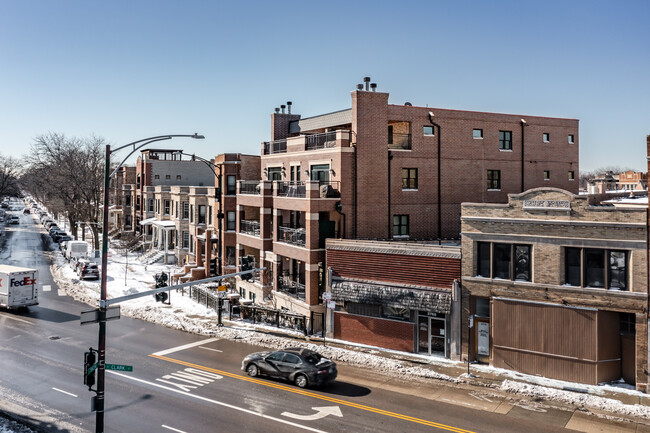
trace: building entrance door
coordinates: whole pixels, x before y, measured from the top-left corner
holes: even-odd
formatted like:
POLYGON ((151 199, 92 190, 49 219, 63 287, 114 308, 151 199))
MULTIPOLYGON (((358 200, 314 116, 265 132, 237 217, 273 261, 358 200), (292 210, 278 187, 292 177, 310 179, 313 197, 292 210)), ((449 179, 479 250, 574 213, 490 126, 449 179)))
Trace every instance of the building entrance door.
POLYGON ((447 356, 445 340, 446 330, 446 321, 444 317, 434 317, 426 315, 418 315, 418 352, 430 355, 435 353, 447 356))

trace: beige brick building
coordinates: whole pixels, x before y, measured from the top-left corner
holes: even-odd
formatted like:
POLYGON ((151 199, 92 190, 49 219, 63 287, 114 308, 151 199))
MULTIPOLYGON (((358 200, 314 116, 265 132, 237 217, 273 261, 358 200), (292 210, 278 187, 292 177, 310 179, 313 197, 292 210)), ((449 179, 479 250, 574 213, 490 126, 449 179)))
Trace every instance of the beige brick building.
POLYGON ((623 209, 602 205, 590 205, 587 197, 556 188, 535 188, 519 194, 510 194, 507 204, 462 203, 462 240, 463 353, 476 360, 500 367, 553 378, 592 384, 621 379, 645 391, 648 381, 648 315, 648 262, 646 209, 623 209))

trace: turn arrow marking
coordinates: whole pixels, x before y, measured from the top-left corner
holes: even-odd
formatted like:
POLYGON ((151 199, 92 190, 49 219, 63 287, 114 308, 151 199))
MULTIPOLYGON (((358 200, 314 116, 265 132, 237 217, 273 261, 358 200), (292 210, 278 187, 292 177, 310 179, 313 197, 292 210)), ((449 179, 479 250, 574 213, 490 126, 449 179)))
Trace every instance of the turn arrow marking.
POLYGON ((300 415, 287 412, 284 412, 280 415, 287 417, 300 420, 307 421, 315 420, 323 418, 329 415, 331 415, 339 417, 343 416, 339 407, 337 406, 330 406, 328 407, 312 407, 313 410, 316 410, 316 413, 311 415, 300 415))

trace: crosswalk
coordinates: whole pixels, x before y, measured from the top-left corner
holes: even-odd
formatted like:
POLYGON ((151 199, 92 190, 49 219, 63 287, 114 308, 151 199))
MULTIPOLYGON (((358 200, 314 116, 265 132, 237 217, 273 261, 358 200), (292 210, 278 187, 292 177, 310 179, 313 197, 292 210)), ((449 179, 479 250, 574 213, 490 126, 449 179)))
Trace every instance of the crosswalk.
POLYGON ((64 290, 59 290, 56 288, 53 289, 51 285, 43 285, 42 287, 42 291, 45 292, 53 292, 55 295, 60 296, 66 296, 66 294, 64 290))

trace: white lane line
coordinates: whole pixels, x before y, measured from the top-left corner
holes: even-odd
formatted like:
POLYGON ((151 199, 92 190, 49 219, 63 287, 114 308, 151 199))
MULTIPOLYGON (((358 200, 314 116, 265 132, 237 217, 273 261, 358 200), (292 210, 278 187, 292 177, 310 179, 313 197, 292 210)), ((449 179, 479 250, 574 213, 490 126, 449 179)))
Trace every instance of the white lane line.
POLYGON ((77 398, 78 396, 74 394, 64 391, 60 389, 56 388, 53 387, 52 389, 56 391, 60 392, 73 397, 77 398))
POLYGON ((182 433, 187 433, 185 432, 184 431, 173 428, 166 425, 161 425, 161 427, 171 430, 175 432, 182 433))
POLYGON ((153 355, 163 356, 172 353, 176 352, 190 348, 217 341, 220 339, 218 338, 211 338, 206 340, 205 340, 180 346, 173 348, 154 353, 153 355))
POLYGON ((23 319, 10 315, 6 315, 2 314, 4 315, 0 315, 0 317, 6 318, 18 321, 32 325, 33 323, 23 319))
POLYGON ((43 285, 42 288, 43 291, 46 292, 52 291, 51 290, 51 285, 43 285))
POLYGON ((107 372, 124 378, 130 380, 143 383, 152 386, 167 390, 173 392, 189 397, 211 403, 215 405, 221 406, 245 413, 281 423, 309 431, 319 433, 327 433, 327 432, 302 425, 289 421, 281 419, 229 404, 223 402, 210 399, 183 391, 140 379, 124 374, 109 370, 107 372))
POLYGON ((200 349, 211 350, 209 351, 222 352, 220 353, 224 352, 221 350, 199 346, 200 349))

